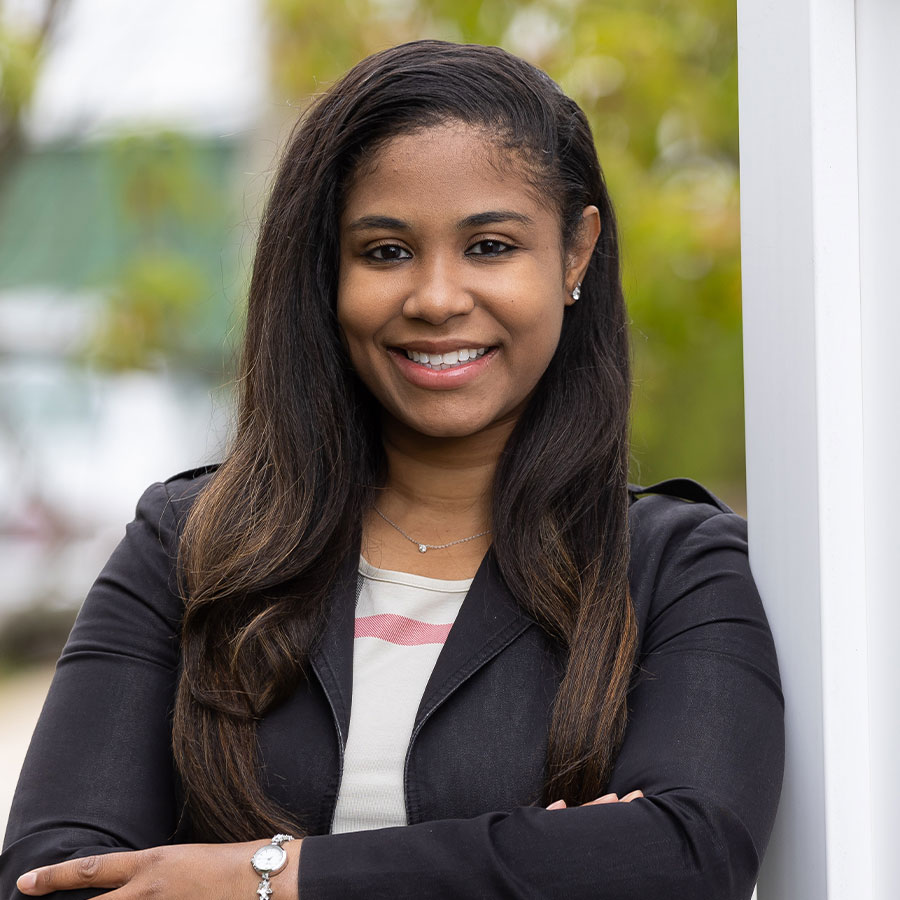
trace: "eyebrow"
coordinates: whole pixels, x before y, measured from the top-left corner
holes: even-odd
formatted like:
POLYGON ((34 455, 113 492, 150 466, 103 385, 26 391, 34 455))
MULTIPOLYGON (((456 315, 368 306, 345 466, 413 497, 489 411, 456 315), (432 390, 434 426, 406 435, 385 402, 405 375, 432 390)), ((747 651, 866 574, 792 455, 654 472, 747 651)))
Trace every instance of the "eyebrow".
POLYGON ((496 210, 477 213, 467 217, 458 223, 457 228, 461 230, 506 222, 514 222, 526 226, 534 226, 534 220, 523 213, 507 210, 496 210))
POLYGON ((370 229, 399 230, 410 230, 409 224, 401 220, 386 216, 368 215, 355 220, 348 226, 351 231, 370 229))
MULTIPOLYGON (((526 226, 534 226, 534 220, 526 214, 510 210, 494 210, 477 213, 469 216, 457 223, 457 229, 461 230, 506 222, 514 222, 526 226)), ((371 229, 379 229, 401 231, 411 231, 411 225, 405 221, 387 216, 369 215, 360 217, 348 225, 349 230, 356 231, 371 229)))

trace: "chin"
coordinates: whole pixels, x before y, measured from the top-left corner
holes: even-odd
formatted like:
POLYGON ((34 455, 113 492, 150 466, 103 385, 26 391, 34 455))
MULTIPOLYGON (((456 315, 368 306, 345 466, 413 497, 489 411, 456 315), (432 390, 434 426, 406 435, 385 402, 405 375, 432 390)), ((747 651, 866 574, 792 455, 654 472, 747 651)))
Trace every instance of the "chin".
POLYGON ((428 438, 453 440, 463 439, 493 431, 504 442, 520 415, 525 403, 516 406, 511 410, 501 409, 476 403, 462 404, 445 404, 440 407, 410 408, 401 409, 396 406, 388 412, 388 416, 408 431, 428 438))
POLYGON ((442 439, 459 439, 469 437, 488 429, 492 423, 492 419, 483 415, 473 415, 471 411, 451 410, 426 410, 424 415, 421 411, 406 410, 402 411, 396 409, 389 411, 389 418, 409 432, 429 438, 442 439))
POLYGON ((433 423, 418 421, 414 422, 410 421, 404 423, 408 428, 425 436, 435 438, 457 439, 471 436, 483 430, 484 426, 480 424, 474 424, 470 421, 466 422, 450 422, 444 421, 437 423, 433 423))

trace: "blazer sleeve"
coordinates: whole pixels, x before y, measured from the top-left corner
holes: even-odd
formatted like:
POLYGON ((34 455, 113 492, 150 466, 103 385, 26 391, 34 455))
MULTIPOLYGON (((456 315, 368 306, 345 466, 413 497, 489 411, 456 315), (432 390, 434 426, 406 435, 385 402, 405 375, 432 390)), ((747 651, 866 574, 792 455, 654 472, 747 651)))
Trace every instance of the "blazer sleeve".
POLYGON ((440 820, 398 828, 306 838, 301 847, 300 900, 516 898, 584 900, 746 900, 750 898, 778 804, 784 759, 783 706, 774 647, 761 603, 748 566, 745 520, 707 505, 658 498, 654 502, 668 522, 665 539, 641 548, 644 584, 650 598, 649 608, 640 610, 641 640, 636 681, 630 696, 628 728, 609 787, 620 794, 640 788, 647 796, 631 803, 553 810, 527 806, 462 820, 440 820))
MULTIPOLYGON (((171 717, 178 661, 177 630, 181 606, 175 582, 175 518, 166 486, 158 483, 144 493, 137 506, 136 517, 87 596, 60 659, 24 763, 11 810, 0 865, 0 886, 3 898, 22 900, 15 886, 16 877, 34 867, 88 855, 160 845, 172 840, 177 824, 175 781, 170 743, 171 717)), ((66 892, 66 900, 89 896, 97 890, 66 892)))

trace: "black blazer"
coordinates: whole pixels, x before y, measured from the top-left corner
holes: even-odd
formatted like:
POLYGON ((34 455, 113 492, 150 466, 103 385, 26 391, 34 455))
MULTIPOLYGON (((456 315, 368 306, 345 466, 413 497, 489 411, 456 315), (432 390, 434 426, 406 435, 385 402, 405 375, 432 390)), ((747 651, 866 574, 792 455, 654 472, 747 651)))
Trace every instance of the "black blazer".
MULTIPOLYGON (((661 483, 650 496, 632 495, 630 584, 639 624, 639 659, 629 703, 629 725, 608 789, 621 794, 640 787, 647 799, 625 804, 546 811, 537 804, 544 776, 547 729, 564 662, 555 646, 509 595, 490 550, 482 562, 425 689, 408 750, 405 775, 408 827, 329 835, 350 719, 357 551, 347 559, 334 590, 333 611, 311 664, 311 676, 258 726, 263 783, 274 799, 305 822, 312 836, 302 842, 299 898, 565 898, 725 900, 750 897, 774 818, 783 769, 783 706, 773 642, 748 566, 745 522, 693 481, 661 483)), ((170 747, 170 717, 178 667, 178 624, 182 607, 175 586, 175 558, 180 525, 210 470, 194 470, 149 488, 138 504, 136 518, 90 592, 63 653, 18 784, 0 864, 3 895, 20 900, 14 878, 34 866, 89 854, 193 840, 188 825, 179 818, 180 803, 170 747)))

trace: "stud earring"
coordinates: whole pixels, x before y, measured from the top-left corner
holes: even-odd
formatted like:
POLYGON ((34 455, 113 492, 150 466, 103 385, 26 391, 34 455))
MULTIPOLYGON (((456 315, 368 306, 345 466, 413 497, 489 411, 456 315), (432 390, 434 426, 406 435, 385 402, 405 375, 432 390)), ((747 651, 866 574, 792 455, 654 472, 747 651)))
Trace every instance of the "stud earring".
POLYGON ((571 296, 574 301, 579 301, 581 294, 581 282, 578 282, 575 287, 571 292, 571 296))

